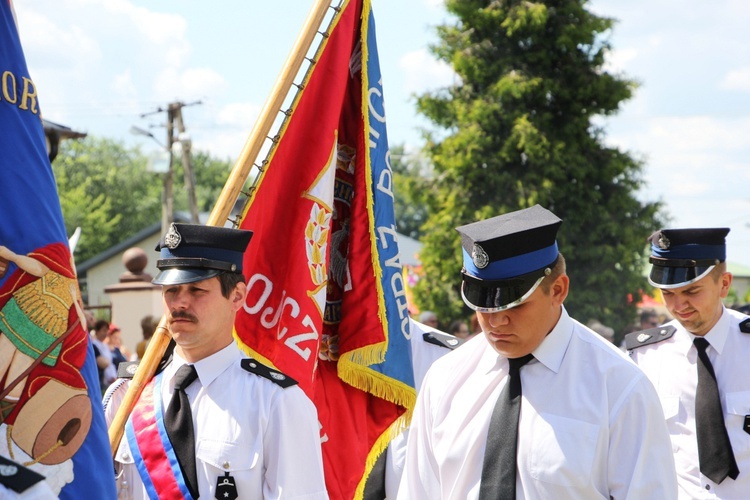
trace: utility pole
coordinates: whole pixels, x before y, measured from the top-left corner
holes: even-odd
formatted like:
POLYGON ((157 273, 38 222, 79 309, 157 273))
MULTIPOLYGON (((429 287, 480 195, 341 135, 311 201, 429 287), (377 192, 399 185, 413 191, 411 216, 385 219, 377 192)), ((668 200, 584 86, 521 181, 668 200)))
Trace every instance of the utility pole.
POLYGON ((172 146, 174 139, 173 114, 170 109, 168 112, 167 131, 167 138, 168 168, 163 181, 162 202, 162 217, 161 224, 162 236, 164 235, 173 221, 173 159, 172 146))
POLYGON ((185 138, 185 128, 181 110, 184 104, 177 102, 169 105, 170 112, 173 112, 173 119, 176 124, 182 148, 182 160, 185 186, 187 191, 189 205, 191 216, 191 222, 195 223, 199 223, 199 217, 195 189, 194 176, 192 168, 191 151, 191 141, 183 138, 185 138))
POLYGON ((199 223, 199 217, 196 198, 194 178, 190 153, 191 149, 191 141, 187 138, 181 111, 183 107, 201 104, 201 100, 186 104, 178 101, 168 104, 166 109, 160 107, 152 112, 141 114, 141 118, 156 113, 167 112, 167 135, 166 148, 168 156, 168 168, 163 180, 162 203, 162 218, 161 222, 162 234, 165 234, 174 218, 173 173, 173 156, 172 147, 175 142, 180 142, 182 147, 182 153, 181 157, 183 166, 185 187, 187 192, 192 223, 199 223), (175 127, 177 131, 177 139, 175 139, 175 127))

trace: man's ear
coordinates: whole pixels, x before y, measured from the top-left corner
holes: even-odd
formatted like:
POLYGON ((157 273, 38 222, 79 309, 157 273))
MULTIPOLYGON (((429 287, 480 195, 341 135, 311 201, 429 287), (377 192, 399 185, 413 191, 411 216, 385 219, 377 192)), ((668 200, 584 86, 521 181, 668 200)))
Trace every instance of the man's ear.
POLYGON ((238 282, 235 287, 230 294, 230 299, 235 310, 238 311, 243 305, 246 297, 247 291, 247 285, 243 282, 238 282))
POLYGON ((729 291, 733 280, 733 275, 728 272, 724 272, 719 279, 721 286, 720 292, 720 296, 722 299, 727 297, 729 291))
POLYGON ((550 294, 556 306, 562 305, 568 294, 569 288, 569 277, 565 274, 560 274, 553 283, 550 288, 550 294))

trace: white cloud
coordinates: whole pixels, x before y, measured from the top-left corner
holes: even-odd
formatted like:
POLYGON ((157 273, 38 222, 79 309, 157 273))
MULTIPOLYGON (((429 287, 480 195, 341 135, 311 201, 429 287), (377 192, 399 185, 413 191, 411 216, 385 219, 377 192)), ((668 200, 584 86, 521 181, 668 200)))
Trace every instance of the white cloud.
POLYGON ((409 93, 414 93, 446 86, 451 84, 457 76, 449 65, 441 61, 436 60, 425 48, 419 50, 406 53, 399 60, 399 68, 404 72, 405 90, 409 93))
POLYGON ((624 72, 629 62, 633 61, 638 55, 638 50, 631 47, 630 48, 618 49, 613 50, 607 53, 605 61, 604 68, 607 72, 617 73, 624 72))
POLYGON ((720 83, 719 87, 724 90, 737 90, 745 92, 750 92, 750 67, 744 67, 731 70, 724 77, 720 83))
POLYGON ((255 121, 261 108, 253 103, 231 103, 221 108, 217 115, 216 122, 221 125, 229 125, 243 127, 248 127, 248 124, 252 125, 255 121))
POLYGON ((133 80, 131 71, 129 68, 119 74, 114 75, 112 89, 116 94, 125 98, 132 99, 137 96, 138 90, 133 80))
POLYGON ((228 132, 224 131, 220 133, 214 132, 202 135, 194 141, 194 150, 210 151, 211 155, 223 159, 229 158, 233 160, 239 157, 242 148, 249 134, 249 128, 248 131, 232 131, 228 132))
POLYGON ((750 117, 728 118, 709 115, 698 115, 686 117, 666 116, 640 116, 626 129, 613 134, 608 142, 647 156, 644 168, 644 180, 648 183, 638 197, 645 201, 662 200, 670 218, 669 227, 731 227, 734 238, 728 238, 728 251, 731 261, 750 264, 741 239, 747 237, 746 221, 750 203, 745 187, 750 184, 750 146, 746 140, 746 131, 750 125, 750 117))
POLYGON ((750 126, 750 116, 736 119, 723 119, 713 116, 692 116, 690 117, 656 117, 650 120, 648 127, 648 135, 651 136, 652 144, 661 144, 661 149, 667 149, 674 151, 694 152, 711 150, 718 151, 741 151, 748 147, 746 132, 750 126))
POLYGON ((36 11, 26 11, 18 8, 19 30, 27 59, 31 62, 57 70, 68 69, 74 72, 91 63, 102 59, 102 53, 100 45, 87 31, 76 25, 61 26, 58 20, 47 17, 36 11))
POLYGON ((219 94, 226 88, 227 84, 223 77, 211 68, 183 68, 174 67, 164 69, 155 76, 153 89, 157 99, 170 100, 178 97, 185 100, 198 99, 205 96, 219 94))
MULTIPOLYGON (((210 98, 200 106, 194 108, 190 111, 189 122, 185 124, 192 132, 194 138, 193 142, 196 149, 209 152, 213 155, 222 158, 237 158, 249 136, 260 112, 260 106, 246 102, 237 102, 224 105, 218 105, 210 98)), ((272 130, 276 130, 279 124, 275 124, 272 130)))

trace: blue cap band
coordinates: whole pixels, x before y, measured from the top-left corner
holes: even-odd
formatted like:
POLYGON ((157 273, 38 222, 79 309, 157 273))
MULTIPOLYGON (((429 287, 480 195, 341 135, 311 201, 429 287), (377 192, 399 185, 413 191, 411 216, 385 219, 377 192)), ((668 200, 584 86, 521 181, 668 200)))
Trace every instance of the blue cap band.
POLYGON ((556 240, 551 246, 524 254, 492 262, 482 269, 477 268, 473 261, 471 256, 466 250, 462 248, 464 268, 467 274, 485 280, 509 279, 529 273, 550 265, 557 259, 559 252, 556 240))
POLYGON ((666 249, 661 248, 655 244, 651 244, 652 255, 656 257, 668 259, 689 259, 694 260, 717 259, 724 262, 726 258, 726 245, 720 245, 697 244, 677 245, 673 245, 666 249))

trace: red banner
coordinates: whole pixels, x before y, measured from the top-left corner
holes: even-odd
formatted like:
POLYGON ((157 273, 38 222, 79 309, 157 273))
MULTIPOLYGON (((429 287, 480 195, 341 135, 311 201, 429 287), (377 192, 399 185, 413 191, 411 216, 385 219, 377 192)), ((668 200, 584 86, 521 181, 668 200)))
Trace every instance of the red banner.
POLYGON ((415 397, 408 348, 408 314, 397 248, 380 77, 369 1, 346 1, 318 51, 315 64, 294 102, 290 119, 285 122, 240 226, 256 233, 247 251, 244 264, 249 293, 244 309, 237 315, 236 330, 239 342, 249 354, 295 378, 318 408, 327 488, 332 499, 361 498, 365 479, 379 453, 389 444, 391 426, 402 424, 399 418, 413 407, 415 397))

